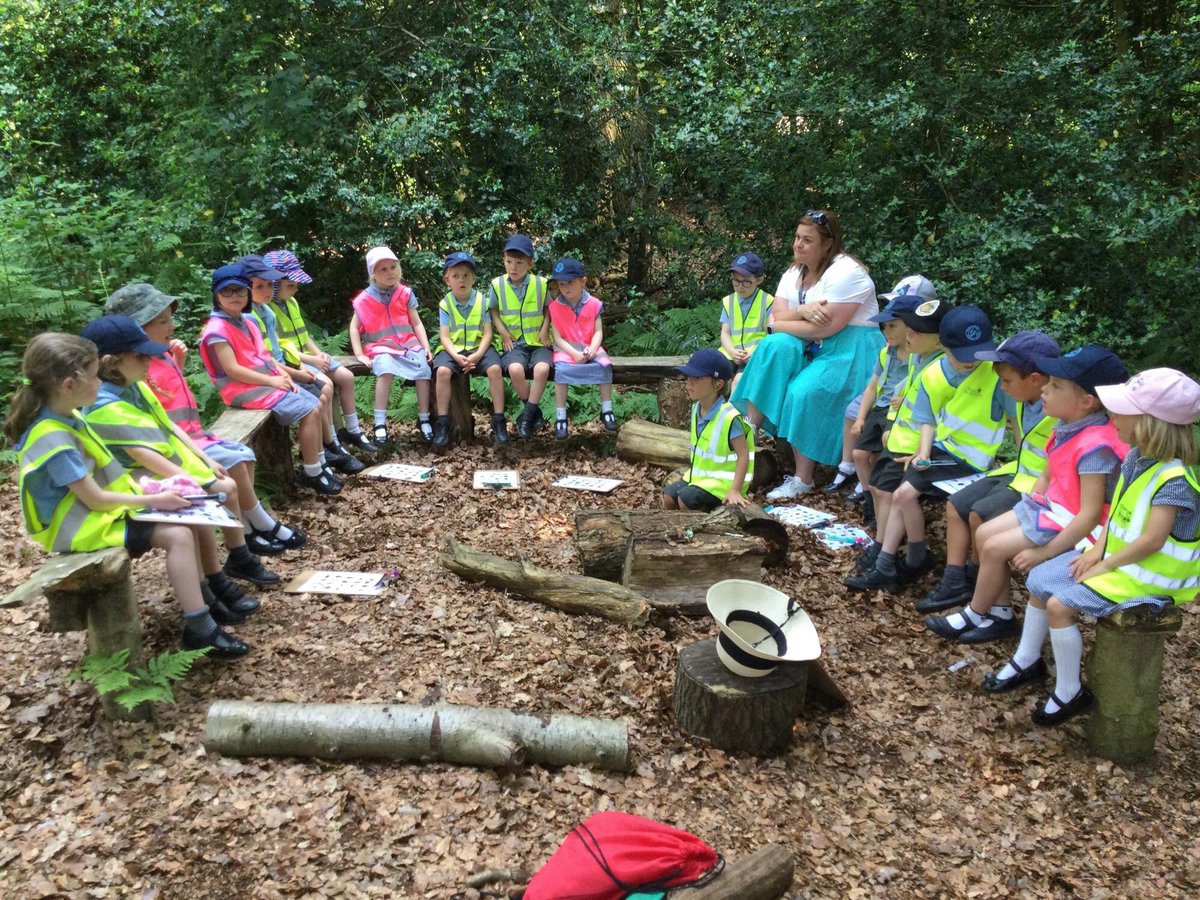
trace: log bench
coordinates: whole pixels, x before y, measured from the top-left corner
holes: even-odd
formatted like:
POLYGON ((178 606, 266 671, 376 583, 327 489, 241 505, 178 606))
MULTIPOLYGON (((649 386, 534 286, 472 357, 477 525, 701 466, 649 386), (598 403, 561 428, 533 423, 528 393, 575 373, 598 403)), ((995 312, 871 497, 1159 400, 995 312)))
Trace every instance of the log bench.
MULTIPOLYGON (((146 666, 139 613, 131 577, 131 560, 123 546, 93 552, 65 554, 53 557, 27 581, 20 585, 0 601, 0 607, 25 606, 44 594, 49 604, 49 630, 57 633, 87 631, 90 655, 107 656, 129 648, 128 667, 132 669, 146 666)), ((113 720, 144 721, 151 717, 152 707, 144 703, 130 711, 124 709, 110 696, 101 695, 101 702, 106 716, 113 720)))

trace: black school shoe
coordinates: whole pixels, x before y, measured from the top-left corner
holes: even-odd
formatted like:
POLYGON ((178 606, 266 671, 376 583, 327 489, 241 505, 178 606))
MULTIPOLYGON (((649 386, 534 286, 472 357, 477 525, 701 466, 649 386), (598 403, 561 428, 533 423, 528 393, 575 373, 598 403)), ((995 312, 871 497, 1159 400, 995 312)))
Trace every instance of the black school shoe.
POLYGON ((507 421, 506 417, 504 413, 494 413, 492 422, 493 438, 495 444, 506 444, 510 443, 510 436, 508 432, 507 421))
POLYGON ((434 422, 432 442, 433 446, 440 448, 447 446, 449 442, 451 430, 450 422, 448 417, 439 416, 434 422))
POLYGON ((228 605, 219 600, 210 600, 207 605, 209 612, 215 622, 220 626, 234 626, 242 624, 246 621, 246 615, 234 612, 228 605))
MULTIPOLYGON (((289 527, 291 534, 286 540, 279 538, 279 532, 283 524, 277 521, 271 530, 263 531, 251 528, 247 536, 247 546, 251 546, 251 537, 256 537, 269 540, 280 545, 286 550, 295 550, 304 547, 307 542, 306 536, 295 527, 289 527)), ((251 553, 255 552, 252 546, 251 553)))
MULTIPOLYGON (((265 568, 257 557, 252 555, 248 558, 239 562, 230 557, 223 567, 224 574, 232 578, 236 578, 262 586, 272 586, 281 582, 281 577, 265 568)), ((209 582, 213 590, 220 600, 220 595, 215 587, 209 582)))
POLYGON ((898 555, 897 560, 897 576, 902 584, 910 584, 920 579, 942 565, 941 561, 931 552, 927 551, 924 560, 915 566, 910 566, 906 561, 906 555, 898 555))
POLYGON ((860 574, 848 576, 843 580, 843 584, 855 590, 864 591, 882 590, 891 593, 899 593, 901 585, 897 575, 888 575, 873 567, 860 574))
POLYGON ((993 694, 1009 692, 1024 685, 1045 680, 1049 674, 1044 659, 1040 658, 1028 667, 1023 669, 1010 658, 1006 663, 1016 671, 1014 675, 1009 678, 1001 679, 994 673, 988 673, 984 678, 982 685, 983 692, 993 694))
POLYGON ((244 656, 250 652, 250 646, 226 632, 219 627, 208 637, 197 637, 185 628, 181 639, 182 649, 187 650, 195 650, 209 647, 208 658, 228 660, 236 659, 244 656))
POLYGON ((555 436, 556 440, 567 440, 569 433, 569 428, 568 421, 564 419, 560 420, 556 420, 555 427, 555 436))
POLYGON ((515 420, 517 437, 523 440, 530 439, 533 435, 532 418, 532 410, 528 408, 524 408, 515 420))
POLYGON ((324 446, 326 465, 333 470, 348 475, 356 474, 366 468, 365 464, 341 447, 330 444, 324 446))
MULTIPOLYGON (((248 616, 258 611, 261 606, 260 601, 255 598, 247 596, 237 584, 231 580, 223 571, 207 577, 208 587, 214 599, 226 605, 230 610, 239 615, 248 616)), ((238 624, 236 623, 220 623, 224 624, 238 624)))
POLYGON ((1079 693, 1066 704, 1053 693, 1047 700, 1039 702, 1034 708, 1031 716, 1033 723, 1042 727, 1053 727, 1063 723, 1077 715, 1090 709, 1095 704, 1095 697, 1086 686, 1081 686, 1079 693), (1059 709, 1052 713, 1048 713, 1044 710, 1051 698, 1058 704, 1059 709))
POLYGON ((602 412, 602 419, 605 430, 610 432, 614 432, 618 430, 618 423, 613 412, 602 412))
POLYGON ((337 495, 342 489, 341 482, 331 478, 324 468, 318 475, 308 475, 301 466, 297 473, 296 480, 299 485, 309 488, 322 495, 337 495))
POLYGON ((288 549, 282 542, 272 539, 268 533, 255 530, 251 528, 245 533, 246 546, 253 555, 270 557, 282 555, 288 549))
POLYGON ((1022 629, 1022 622, 1014 616, 1006 619, 996 617, 989 614, 985 615, 983 623, 959 635, 957 642, 963 644, 979 644, 1020 635, 1022 629))
POLYGON ((960 586, 949 586, 943 577, 927 595, 915 604, 915 611, 921 613, 932 613, 963 606, 970 602, 973 596, 973 588, 967 582, 960 586))
POLYGON ((364 432, 353 433, 344 427, 337 431, 338 440, 342 446, 366 455, 377 455, 380 451, 380 447, 371 441, 364 432))

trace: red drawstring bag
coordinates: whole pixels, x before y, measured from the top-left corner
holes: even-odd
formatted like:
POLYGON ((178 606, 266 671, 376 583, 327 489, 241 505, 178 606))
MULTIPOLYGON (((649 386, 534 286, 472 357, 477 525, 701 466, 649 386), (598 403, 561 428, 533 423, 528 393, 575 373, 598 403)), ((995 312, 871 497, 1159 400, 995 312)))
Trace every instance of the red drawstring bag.
POLYGON ((638 816, 616 811, 593 814, 570 832, 560 847, 532 879, 523 895, 523 900, 620 900, 633 893, 661 892, 714 877, 723 869, 723 859, 716 851, 694 835, 638 816))

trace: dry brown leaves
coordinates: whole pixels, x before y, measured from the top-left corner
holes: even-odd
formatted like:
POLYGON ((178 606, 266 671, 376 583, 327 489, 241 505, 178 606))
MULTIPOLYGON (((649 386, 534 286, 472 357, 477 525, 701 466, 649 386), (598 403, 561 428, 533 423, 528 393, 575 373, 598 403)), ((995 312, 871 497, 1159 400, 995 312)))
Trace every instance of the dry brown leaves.
MULTIPOLYGON (((798 722, 791 752, 773 759, 739 758, 699 745, 676 731, 670 709, 676 649, 715 633, 711 621, 659 620, 640 630, 561 613, 461 581, 438 567, 434 558, 447 533, 485 550, 577 573, 571 541, 574 510, 581 507, 647 507, 656 503, 659 473, 542 438, 509 451, 462 447, 441 458, 408 447, 402 460, 439 467, 428 486, 359 480, 333 500, 300 499, 284 512, 312 538, 308 549, 269 564, 287 578, 304 568, 399 569, 404 575, 379 599, 266 593, 263 612, 239 631, 256 650, 239 665, 200 664, 153 726, 106 723, 90 686, 62 682, 85 651, 84 635, 47 633, 44 606, 0 611, 0 761, 0 891, 10 897, 421 897, 480 896, 465 886, 468 876, 486 868, 536 870, 576 822, 599 809, 622 809, 691 830, 734 859, 773 841, 789 846, 797 859, 795 897, 1195 896, 1200 890, 1200 746, 1194 690, 1200 665, 1195 611, 1168 648, 1157 759, 1129 771, 1088 756, 1081 724, 1044 732, 1029 723, 1030 695, 984 697, 977 683, 1011 648, 989 645, 965 651, 929 636, 910 607, 917 589, 901 597, 851 595, 840 583, 853 553, 832 554, 796 531, 788 569, 768 572, 766 581, 801 598, 823 634, 826 666, 854 704, 836 715, 811 710, 798 722), (200 744, 206 708, 218 698, 338 702, 450 702, 625 718, 630 727, 636 768, 626 776, 574 767, 496 772, 437 765, 339 764, 287 759, 237 760, 206 756, 200 744), (549 482, 566 473, 619 477, 627 482, 610 497, 551 488, 549 482), (470 490, 473 469, 519 467, 524 490, 493 494, 470 490), (946 666, 969 655, 976 661, 952 675, 946 666)), ((179 620, 158 558, 135 565, 149 651, 176 647, 179 620)), ((19 532, 15 491, 5 486, 1 589, 10 589, 41 563, 19 532)), ((840 500, 819 496, 809 502, 852 518, 840 500)))

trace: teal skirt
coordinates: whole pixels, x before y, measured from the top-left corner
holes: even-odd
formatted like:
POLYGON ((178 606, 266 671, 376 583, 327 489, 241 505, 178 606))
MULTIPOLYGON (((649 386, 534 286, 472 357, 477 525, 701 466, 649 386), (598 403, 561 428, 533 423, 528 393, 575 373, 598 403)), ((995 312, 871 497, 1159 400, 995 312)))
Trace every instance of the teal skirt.
POLYGON ((744 415, 748 410, 748 404, 752 403, 763 415, 762 428, 769 434, 776 435, 786 399, 787 388, 792 379, 802 371, 807 361, 804 352, 806 342, 791 335, 779 333, 766 336, 758 345, 747 364, 731 397, 732 404, 744 415))

